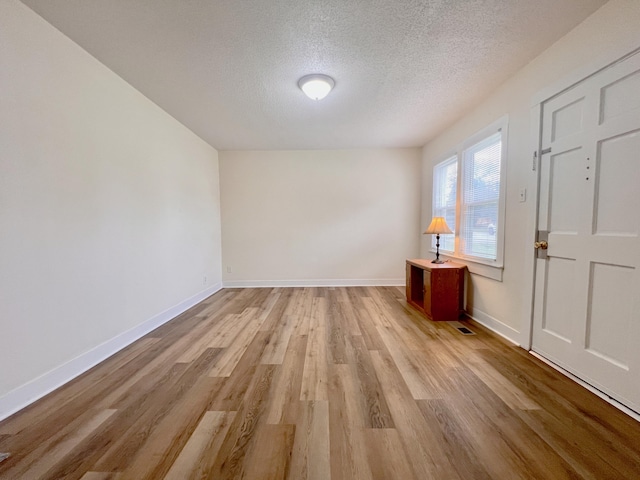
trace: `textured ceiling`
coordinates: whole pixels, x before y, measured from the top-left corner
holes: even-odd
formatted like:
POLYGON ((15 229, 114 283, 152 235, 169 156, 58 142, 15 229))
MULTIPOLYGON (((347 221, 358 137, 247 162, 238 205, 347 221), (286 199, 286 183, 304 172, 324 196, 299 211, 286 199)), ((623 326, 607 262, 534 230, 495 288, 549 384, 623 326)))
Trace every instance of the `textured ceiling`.
POLYGON ((146 0, 22 0, 32 9, 217 149, 301 149, 421 146, 607 1, 601 0, 146 0), (326 73, 336 80, 335 90, 320 103, 307 99, 297 86, 298 78, 309 73, 326 73))

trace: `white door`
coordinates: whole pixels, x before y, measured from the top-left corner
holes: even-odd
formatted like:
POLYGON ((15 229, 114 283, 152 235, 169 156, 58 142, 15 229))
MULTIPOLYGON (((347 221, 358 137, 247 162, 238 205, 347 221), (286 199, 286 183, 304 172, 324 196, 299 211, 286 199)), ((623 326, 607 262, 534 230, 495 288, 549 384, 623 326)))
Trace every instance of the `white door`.
POLYGON ((587 79, 568 91, 544 103, 542 114, 542 154, 540 159, 539 240, 548 240, 548 250, 540 250, 536 264, 533 340, 532 349, 634 410, 640 412, 640 78, 640 54, 636 54, 587 79))

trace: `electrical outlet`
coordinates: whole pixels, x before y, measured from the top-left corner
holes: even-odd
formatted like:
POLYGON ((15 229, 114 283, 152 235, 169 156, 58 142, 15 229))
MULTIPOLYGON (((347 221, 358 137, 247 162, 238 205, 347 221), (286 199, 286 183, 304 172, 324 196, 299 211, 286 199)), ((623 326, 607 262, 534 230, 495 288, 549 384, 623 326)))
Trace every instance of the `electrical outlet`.
POLYGON ((232 273, 232 268, 231 266, 227 266, 226 268, 226 272, 228 273, 232 273))
POLYGON ((207 283, 207 277, 205 274, 203 277, 203 285, 206 285, 207 283))

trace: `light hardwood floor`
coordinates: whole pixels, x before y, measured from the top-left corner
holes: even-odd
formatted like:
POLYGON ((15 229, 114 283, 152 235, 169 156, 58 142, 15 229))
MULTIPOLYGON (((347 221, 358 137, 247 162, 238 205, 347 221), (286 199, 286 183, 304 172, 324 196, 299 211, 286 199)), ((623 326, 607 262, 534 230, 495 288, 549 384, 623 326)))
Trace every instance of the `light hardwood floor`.
POLYGON ((403 289, 390 287, 361 288, 227 289, 219 292, 25 410, 0 423, 0 451, 12 454, 0 464, 1 479, 221 479, 400 479, 640 479, 640 424, 520 349, 509 344, 474 323, 462 322, 478 335, 465 337, 449 324, 429 322, 406 305, 403 289))

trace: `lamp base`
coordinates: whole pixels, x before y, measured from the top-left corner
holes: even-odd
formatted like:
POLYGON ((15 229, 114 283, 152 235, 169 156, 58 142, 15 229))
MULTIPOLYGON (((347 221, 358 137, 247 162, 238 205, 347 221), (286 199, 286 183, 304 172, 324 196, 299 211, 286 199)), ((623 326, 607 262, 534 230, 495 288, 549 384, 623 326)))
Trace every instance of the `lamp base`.
POLYGON ((446 262, 444 261, 439 259, 435 259, 430 263, 437 264, 443 264, 446 262))

